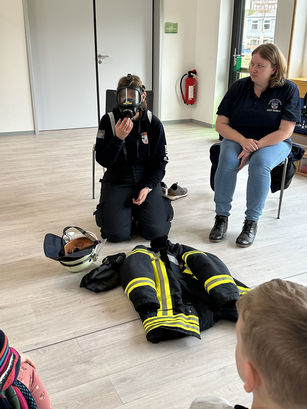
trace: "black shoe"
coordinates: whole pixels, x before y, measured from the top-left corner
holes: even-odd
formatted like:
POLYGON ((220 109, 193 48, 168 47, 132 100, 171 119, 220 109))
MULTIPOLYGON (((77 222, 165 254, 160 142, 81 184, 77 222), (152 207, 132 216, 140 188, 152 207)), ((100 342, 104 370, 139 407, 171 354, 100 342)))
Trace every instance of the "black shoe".
POLYGON ((215 218, 215 223, 209 235, 209 240, 213 242, 218 242, 222 240, 227 230, 228 224, 228 217, 226 216, 217 215, 215 218))
POLYGON ((253 242, 255 238, 257 230, 257 222, 255 221, 249 220, 245 220, 242 231, 236 240, 236 244, 241 247, 249 247, 253 242))

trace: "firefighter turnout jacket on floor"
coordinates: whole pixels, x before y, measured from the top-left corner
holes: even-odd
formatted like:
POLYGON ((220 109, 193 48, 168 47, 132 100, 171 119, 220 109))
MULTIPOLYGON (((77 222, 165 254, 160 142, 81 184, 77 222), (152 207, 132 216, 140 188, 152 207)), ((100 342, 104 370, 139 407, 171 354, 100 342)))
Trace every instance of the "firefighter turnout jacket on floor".
POLYGON ((152 342, 158 342, 163 340, 177 338, 189 335, 200 338, 200 332, 212 326, 220 319, 237 320, 237 311, 235 305, 236 300, 250 289, 232 277, 227 267, 217 256, 180 244, 173 244, 167 240, 167 247, 158 251, 140 245, 136 246, 121 266, 120 276, 122 286, 127 296, 132 302, 142 321, 147 339, 152 342))

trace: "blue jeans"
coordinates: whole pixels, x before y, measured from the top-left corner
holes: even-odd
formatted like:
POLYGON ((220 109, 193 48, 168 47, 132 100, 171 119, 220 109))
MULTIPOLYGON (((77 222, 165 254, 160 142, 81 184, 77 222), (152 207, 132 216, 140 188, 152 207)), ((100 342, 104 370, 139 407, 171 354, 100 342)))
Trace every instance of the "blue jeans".
MULTIPOLYGON (((258 221, 264 207, 266 198, 269 191, 271 180, 271 170, 286 158, 290 152, 292 146, 287 142, 283 141, 275 145, 262 148, 255 152, 250 156, 249 163, 247 189, 247 208, 245 214, 248 220, 258 221)), ((237 157, 242 150, 241 145, 231 140, 223 139, 221 143, 220 153, 218 165, 214 180, 215 192, 214 200, 216 205, 216 215, 230 216, 231 204, 236 184, 238 168, 240 161, 237 157)))

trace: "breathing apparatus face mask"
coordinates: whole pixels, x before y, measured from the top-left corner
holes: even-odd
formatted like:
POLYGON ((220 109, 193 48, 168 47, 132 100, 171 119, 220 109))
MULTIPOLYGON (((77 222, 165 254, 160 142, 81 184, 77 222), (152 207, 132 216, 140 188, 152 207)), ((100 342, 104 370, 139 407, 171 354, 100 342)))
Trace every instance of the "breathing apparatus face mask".
POLYGON ((139 109, 141 105, 141 93, 139 88, 135 87, 131 87, 123 87, 117 90, 117 104, 119 109, 121 113, 122 118, 126 117, 131 118, 135 116, 139 109))

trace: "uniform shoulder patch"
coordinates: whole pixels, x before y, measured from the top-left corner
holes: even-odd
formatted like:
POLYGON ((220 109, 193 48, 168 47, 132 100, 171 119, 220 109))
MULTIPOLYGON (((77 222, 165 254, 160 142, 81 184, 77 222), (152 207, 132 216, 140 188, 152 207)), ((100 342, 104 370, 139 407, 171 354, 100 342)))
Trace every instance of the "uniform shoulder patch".
POLYGON ((99 129, 97 133, 97 138, 102 139, 104 139, 105 134, 105 130, 101 129, 99 129))

